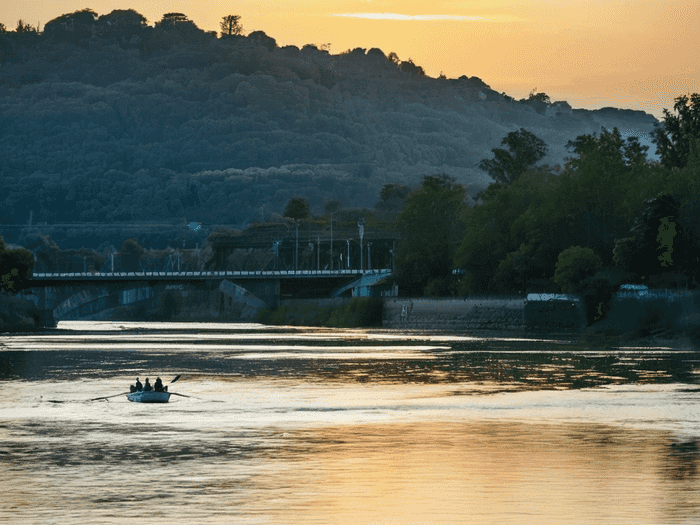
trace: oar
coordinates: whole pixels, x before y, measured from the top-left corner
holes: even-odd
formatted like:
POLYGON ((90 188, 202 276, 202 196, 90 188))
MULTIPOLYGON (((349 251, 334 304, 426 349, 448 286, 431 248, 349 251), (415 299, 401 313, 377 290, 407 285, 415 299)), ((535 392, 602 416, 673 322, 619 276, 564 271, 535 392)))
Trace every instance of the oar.
POLYGON ((169 393, 172 395, 174 395, 188 398, 192 398, 200 400, 202 400, 202 399, 195 396, 190 396, 182 394, 171 392, 169 393))
POLYGON ((179 380, 182 376, 182 375, 178 374, 180 375, 178 375, 169 383, 172 384, 179 380))
POLYGON ((125 392, 123 393, 117 394, 109 396, 95 398, 88 401, 92 401, 99 400, 108 399, 114 397, 116 397, 127 394, 129 394, 132 392, 125 392))

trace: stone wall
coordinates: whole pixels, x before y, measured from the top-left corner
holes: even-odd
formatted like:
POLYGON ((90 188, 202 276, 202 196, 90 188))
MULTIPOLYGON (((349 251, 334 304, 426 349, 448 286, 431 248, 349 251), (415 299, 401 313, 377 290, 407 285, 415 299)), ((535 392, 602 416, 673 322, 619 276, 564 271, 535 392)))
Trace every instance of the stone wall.
POLYGON ((388 328, 408 329, 455 330, 524 330, 524 298, 508 298, 486 297, 485 298, 435 299, 386 298, 384 308, 384 326, 388 328))

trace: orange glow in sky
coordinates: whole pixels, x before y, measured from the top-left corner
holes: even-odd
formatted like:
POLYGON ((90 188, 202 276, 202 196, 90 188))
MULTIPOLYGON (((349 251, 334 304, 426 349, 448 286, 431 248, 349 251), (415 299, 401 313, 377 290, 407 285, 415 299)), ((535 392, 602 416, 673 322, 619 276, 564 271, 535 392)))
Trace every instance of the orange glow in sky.
POLYGON ((401 60, 411 59, 433 77, 443 73, 449 78, 477 76, 497 91, 519 98, 526 96, 535 88, 556 100, 567 100, 572 106, 592 109, 607 106, 645 110, 660 118, 663 108, 672 109, 674 97, 700 91, 700 61, 696 58, 700 40, 700 2, 693 0, 478 0, 241 0, 234 2, 215 0, 192 2, 181 0, 95 0, 86 4, 85 0, 67 0, 52 2, 41 0, 24 0, 20 2, 5 0, 0 6, 0 21, 12 30, 20 18, 33 25, 44 23, 60 15, 89 7, 101 15, 116 9, 136 9, 152 24, 168 12, 183 12, 203 30, 219 30, 219 20, 228 13, 241 15, 245 34, 259 29, 277 40, 278 45, 330 44, 332 54, 358 47, 382 49, 385 53, 396 52, 401 60))

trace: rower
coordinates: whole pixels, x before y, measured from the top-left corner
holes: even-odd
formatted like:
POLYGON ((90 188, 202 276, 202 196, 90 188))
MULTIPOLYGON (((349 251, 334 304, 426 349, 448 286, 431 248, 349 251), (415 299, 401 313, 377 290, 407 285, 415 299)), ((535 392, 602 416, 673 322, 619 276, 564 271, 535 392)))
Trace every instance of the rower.
POLYGON ((142 391, 143 387, 143 386, 140 381, 139 378, 137 378, 135 386, 136 391, 142 391))
POLYGON ((153 389, 153 388, 150 383, 148 378, 146 378, 144 387, 143 388, 144 391, 152 391, 153 389))
POLYGON ((160 377, 157 377, 157 378, 154 384, 154 390, 157 392, 163 392, 163 385, 162 381, 160 377))

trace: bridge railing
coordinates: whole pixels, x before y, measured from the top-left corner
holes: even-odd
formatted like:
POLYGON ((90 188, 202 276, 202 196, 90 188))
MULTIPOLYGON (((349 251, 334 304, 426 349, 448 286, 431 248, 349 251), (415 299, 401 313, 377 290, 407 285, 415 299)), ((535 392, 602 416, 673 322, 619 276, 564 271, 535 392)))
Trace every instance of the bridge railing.
POLYGON ((392 271, 388 269, 362 270, 355 269, 343 269, 339 270, 278 270, 240 271, 198 271, 176 272, 80 272, 58 273, 34 273, 32 279, 66 279, 83 278, 87 279, 114 278, 143 278, 194 277, 257 277, 303 277, 307 276, 312 277, 355 275, 373 275, 388 274, 392 271))

